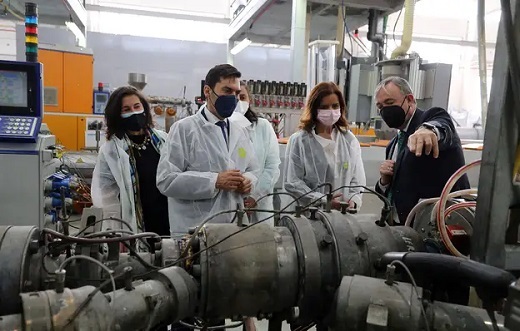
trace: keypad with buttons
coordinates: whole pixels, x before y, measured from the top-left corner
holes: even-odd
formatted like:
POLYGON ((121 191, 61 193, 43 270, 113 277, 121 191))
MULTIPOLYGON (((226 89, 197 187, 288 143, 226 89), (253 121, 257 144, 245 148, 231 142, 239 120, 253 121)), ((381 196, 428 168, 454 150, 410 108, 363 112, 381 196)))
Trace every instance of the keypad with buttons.
POLYGON ((0 136, 15 137, 33 137, 38 122, 38 118, 29 117, 13 116, 0 116, 0 136))

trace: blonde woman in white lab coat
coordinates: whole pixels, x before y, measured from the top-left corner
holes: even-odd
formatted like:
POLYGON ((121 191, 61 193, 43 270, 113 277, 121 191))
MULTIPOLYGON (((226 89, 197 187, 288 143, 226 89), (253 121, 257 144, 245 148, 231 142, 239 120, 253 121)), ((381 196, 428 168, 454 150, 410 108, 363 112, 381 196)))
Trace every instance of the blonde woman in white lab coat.
MULTIPOLYGON (((344 98, 338 87, 333 82, 322 82, 314 87, 307 99, 307 103, 300 121, 300 130, 291 136, 286 151, 286 161, 284 169, 284 187, 286 191, 298 197, 308 192, 313 192, 300 200, 304 206, 314 201, 325 201, 325 195, 330 189, 326 186, 318 188, 321 184, 330 183, 334 190, 344 186, 366 186, 366 181, 364 167, 362 162, 360 145, 356 137, 348 128, 348 122, 346 118, 346 107, 344 98)), ((360 209, 362 202, 361 187, 347 187, 336 191, 332 206, 339 210, 342 202, 348 203, 350 209, 360 209)))
MULTIPOLYGON (((252 142, 260 170, 257 184, 250 196, 245 199, 245 207, 266 210, 273 210, 273 196, 265 197, 259 200, 263 196, 273 193, 274 187, 280 175, 280 160, 278 142, 276 135, 272 126, 268 120, 259 117, 251 108, 251 96, 248 87, 244 81, 241 81, 241 89, 237 106, 230 120, 233 121, 246 128, 252 142)), ((271 217, 271 218, 263 223, 274 225, 274 220, 273 213, 263 212, 258 212, 253 215, 253 221, 259 221, 271 217)))
MULTIPOLYGON (((107 129, 107 141, 100 149, 93 175, 91 191, 94 205, 103 209, 104 218, 113 217, 120 218, 127 222, 131 225, 134 232, 152 232, 166 236, 170 236, 167 198, 159 192, 156 186, 156 175, 160 154, 166 135, 163 131, 153 129, 150 107, 143 94, 130 85, 116 89, 111 95, 105 110, 105 118, 107 129)), ((103 228, 119 229, 124 228, 121 223, 114 221, 104 221, 103 228)))

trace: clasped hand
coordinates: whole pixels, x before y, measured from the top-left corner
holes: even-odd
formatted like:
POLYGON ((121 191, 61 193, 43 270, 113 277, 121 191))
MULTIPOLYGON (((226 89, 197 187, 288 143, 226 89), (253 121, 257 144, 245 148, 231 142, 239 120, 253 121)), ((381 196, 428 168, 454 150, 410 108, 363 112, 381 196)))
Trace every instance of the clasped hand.
POLYGON ((414 153, 418 157, 422 156, 423 150, 425 155, 429 155, 433 152, 433 158, 439 158, 439 149, 438 138, 436 134, 431 130, 427 128, 419 128, 415 133, 410 136, 408 140, 408 147, 411 153, 414 153))
POLYGON ((215 185, 217 189, 228 191, 235 191, 242 194, 248 194, 251 192, 252 186, 251 180, 242 175, 239 170, 230 170, 219 173, 217 178, 216 185, 215 185))

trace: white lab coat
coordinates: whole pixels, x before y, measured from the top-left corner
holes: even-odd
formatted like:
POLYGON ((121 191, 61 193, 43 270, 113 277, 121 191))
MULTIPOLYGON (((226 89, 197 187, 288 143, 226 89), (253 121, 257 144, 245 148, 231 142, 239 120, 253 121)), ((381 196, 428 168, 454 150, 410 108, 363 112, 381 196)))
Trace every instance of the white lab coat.
MULTIPOLYGON (((206 218, 218 212, 237 209, 237 204, 243 206, 244 195, 234 192, 215 189, 216 182, 219 173, 224 171, 238 169, 241 173, 252 181, 253 189, 256 185, 258 168, 253 147, 245 129, 230 120, 229 125, 229 147, 227 147, 220 127, 206 120, 200 112, 174 123, 170 129, 167 140, 161 154, 157 175, 157 188, 168 197, 170 222, 170 228, 173 237, 178 237, 188 232, 189 228, 197 226, 206 218)), ((233 218, 234 214, 224 214, 212 219, 211 223, 229 223, 233 218)))
MULTIPOLYGON (((316 188, 322 183, 331 183, 334 189, 347 185, 352 186, 359 185, 366 186, 366 181, 364 167, 362 162, 360 145, 356 137, 349 131, 343 132, 335 131, 335 161, 333 170, 328 161, 322 146, 313 133, 301 130, 291 136, 287 147, 284 171, 284 187, 286 191, 298 197, 316 188)), ((343 201, 354 201, 359 209, 362 203, 362 188, 345 188, 337 192, 343 194, 343 201)), ((317 199, 323 198, 328 191, 328 187, 326 186, 318 189, 298 201, 304 206, 317 199)))
MULTIPOLYGON (((243 115, 238 112, 234 112, 230 119, 243 127, 247 128, 255 151, 256 158, 260 167, 258 181, 254 191, 251 193, 251 197, 256 201, 262 197, 273 192, 276 183, 280 175, 280 155, 278 142, 272 124, 267 120, 260 117, 254 125, 243 115)), ((260 200, 257 205, 256 209, 270 210, 274 209, 272 196, 268 196, 260 200)), ((256 212, 256 221, 260 221, 274 215, 274 213, 256 212)), ((264 222, 267 224, 274 225, 274 217, 264 222)))
MULTIPOLYGON (((132 230, 137 232, 137 224, 135 212, 135 203, 132 185, 130 160, 127 152, 129 147, 125 140, 112 135, 112 138, 104 143, 100 148, 95 168, 93 174, 91 188, 91 193, 94 207, 103 208, 103 218, 116 217, 126 221, 132 226, 132 230)), ((103 229, 127 229, 124 225, 116 221, 103 221, 103 229)), ((166 140, 166 133, 158 130, 153 130, 159 138, 166 140)), ((161 150, 164 146, 164 142, 161 146, 161 150)))

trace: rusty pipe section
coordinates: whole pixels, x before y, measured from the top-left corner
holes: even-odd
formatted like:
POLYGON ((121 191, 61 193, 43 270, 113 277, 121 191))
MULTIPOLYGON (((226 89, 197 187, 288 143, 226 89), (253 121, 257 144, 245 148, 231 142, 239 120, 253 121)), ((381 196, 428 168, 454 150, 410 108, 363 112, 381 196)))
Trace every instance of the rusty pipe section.
POLYGON ((347 277, 343 278, 335 300, 335 309, 331 318, 332 322, 331 328, 336 331, 361 330, 396 330, 405 331, 428 330, 439 330, 462 331, 466 330, 479 331, 507 331, 504 325, 502 316, 497 315, 493 322, 485 310, 476 308, 440 302, 430 302, 423 299, 423 288, 414 288, 410 283, 399 283, 389 279, 385 280, 359 276, 347 277))
POLYGON ((307 217, 283 216, 278 226, 274 228, 261 224, 245 229, 234 224, 208 224, 198 235, 193 253, 199 252, 198 258, 193 261, 192 274, 200 283, 201 298, 199 316, 207 318, 230 318, 238 319, 245 317, 270 318, 278 315, 297 324, 325 317, 330 308, 337 288, 343 276, 358 274, 375 277, 385 275, 374 268, 376 261, 389 251, 407 252, 424 250, 422 238, 410 227, 381 227, 376 224, 378 215, 359 215, 343 214, 337 211, 325 212, 315 209, 307 217))
POLYGON ((151 280, 134 282, 123 288, 105 295, 92 286, 85 286, 75 289, 66 288, 61 291, 48 290, 21 294, 22 302, 22 314, 4 316, 0 317, 0 330, 32 330, 36 331, 53 330, 143 330, 162 324, 173 323, 183 318, 194 316, 197 303, 197 287, 195 283, 185 270, 177 267, 170 267, 159 271, 151 280), (115 301, 109 302, 114 293, 115 301))

